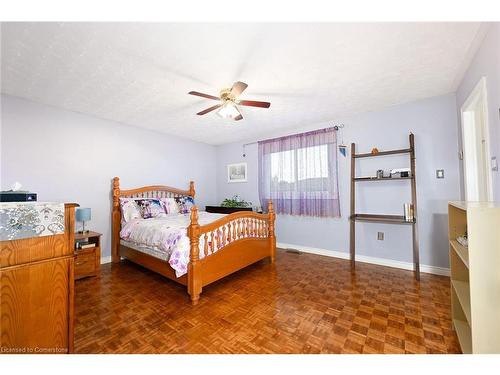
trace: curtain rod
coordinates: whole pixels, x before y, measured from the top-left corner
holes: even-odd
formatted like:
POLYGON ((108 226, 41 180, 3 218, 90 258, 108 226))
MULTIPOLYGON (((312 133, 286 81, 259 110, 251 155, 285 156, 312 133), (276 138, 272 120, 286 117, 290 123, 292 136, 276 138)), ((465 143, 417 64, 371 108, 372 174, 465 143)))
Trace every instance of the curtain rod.
MULTIPOLYGON (((344 124, 339 124, 341 125, 336 125, 332 127, 335 131, 339 131, 337 130, 344 128, 344 124)), ((244 147, 255 144, 256 144, 260 141, 256 141, 254 142, 246 143, 242 145, 244 147)))

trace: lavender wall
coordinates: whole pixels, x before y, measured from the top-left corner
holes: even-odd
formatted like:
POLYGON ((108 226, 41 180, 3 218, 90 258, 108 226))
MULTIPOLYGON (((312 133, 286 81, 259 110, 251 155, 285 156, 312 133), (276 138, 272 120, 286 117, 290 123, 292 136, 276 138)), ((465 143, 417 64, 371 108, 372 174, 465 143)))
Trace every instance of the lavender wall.
POLYGON ((104 234, 103 258, 110 255, 110 240, 111 178, 119 175, 123 188, 129 188, 146 185, 159 184, 188 188, 188 180, 196 181, 197 200, 203 205, 216 203, 216 183, 212 173, 216 167, 216 154, 215 147, 166 135, 47 106, 2 94, 1 129, 1 189, 9 189, 13 182, 20 181, 25 189, 38 193, 39 201, 77 202, 83 207, 92 207, 92 219, 88 227, 104 234))
MULTIPOLYGON (((258 203, 257 180, 257 146, 253 145, 246 148, 247 157, 243 159, 241 143, 215 147, 62 110, 2 94, 1 187, 6 190, 16 180, 22 182, 25 188, 37 192, 42 201, 73 201, 94 209, 90 228, 104 233, 104 256, 109 255, 110 239, 110 196, 111 178, 118 174, 124 187, 161 183, 177 186, 187 186, 187 180, 194 179, 197 184, 198 201, 201 206, 218 203, 226 197, 239 194, 245 199, 258 203), (248 183, 227 184, 225 164, 241 161, 249 162, 248 183)), ((444 267, 448 266, 446 220, 446 201, 459 198, 458 182, 456 97, 448 95, 337 120, 346 124, 343 136, 345 143, 356 142, 360 151, 368 151, 374 146, 384 149, 406 147, 408 132, 413 131, 416 137, 417 169, 417 185, 419 204, 421 259, 423 264, 444 267), (434 171, 439 168, 445 169, 445 180, 436 180, 434 171)), ((280 216, 277 221, 278 242, 313 248, 347 252, 349 231, 347 218, 349 207, 349 158, 339 157, 340 192, 342 217, 338 219, 320 219, 301 217, 280 216)), ((357 224, 358 254, 381 258, 411 262, 410 227, 373 224, 357 224), (385 241, 376 241, 376 231, 385 231, 385 241)), ((360 212, 377 212, 401 214, 402 203, 410 200, 408 181, 392 181, 379 183, 359 183, 357 200, 360 212)), ((407 157, 391 156, 382 158, 362 160, 358 166, 361 175, 373 175, 377 169, 407 166, 407 157)), ((294 130, 297 132, 331 126, 330 122, 294 130)), ((270 134, 271 137, 285 134, 270 134)))
MULTIPOLYGON (((459 177, 458 173, 456 95, 447 95, 392 107, 382 111, 367 113, 336 121, 346 125, 343 136, 345 144, 356 143, 360 152, 368 152, 375 146, 382 150, 407 147, 409 131, 415 133, 420 248, 422 264, 448 268, 447 214, 447 201, 459 199, 459 177), (445 169, 445 179, 435 179, 436 169, 445 169)), ((349 210, 350 158, 339 156, 339 185, 341 197, 341 219, 321 219, 280 215, 277 220, 277 236, 278 242, 306 247, 345 252, 349 250, 349 210)), ((242 142, 217 147, 217 201, 221 201, 226 197, 236 194, 256 204, 258 200, 258 178, 257 145, 246 146, 246 158, 242 156, 242 142), (226 163, 248 162, 248 182, 228 184, 226 178, 226 163)), ((359 223, 357 227, 357 254, 406 262, 412 262, 411 229, 407 226, 359 223), (385 231, 385 241, 377 241, 377 231, 385 231)), ((402 204, 410 201, 409 181, 358 182, 357 204, 359 212, 372 213, 402 214, 402 204)), ((357 167, 360 175, 374 175, 377 169, 386 169, 409 166, 408 156, 388 156, 358 161, 357 167)), ((296 132, 331 126, 332 122, 297 129, 296 132)), ((272 134, 271 137, 285 134, 272 134)))
MULTIPOLYGON (((500 108, 500 23, 493 23, 490 27, 481 45, 476 53, 459 86, 456 93, 457 101, 458 116, 460 116, 460 109, 476 85, 482 77, 486 77, 488 108, 489 131, 490 139, 490 150, 491 156, 496 156, 500 163, 500 116, 499 112, 500 108)), ((500 171, 492 172, 493 192, 493 197, 495 201, 500 201, 500 171)), ((465 196, 462 170, 462 162, 460 162, 460 171, 461 197, 465 196)), ((462 149, 461 130, 461 125, 458 121, 458 140, 459 148, 462 149)))

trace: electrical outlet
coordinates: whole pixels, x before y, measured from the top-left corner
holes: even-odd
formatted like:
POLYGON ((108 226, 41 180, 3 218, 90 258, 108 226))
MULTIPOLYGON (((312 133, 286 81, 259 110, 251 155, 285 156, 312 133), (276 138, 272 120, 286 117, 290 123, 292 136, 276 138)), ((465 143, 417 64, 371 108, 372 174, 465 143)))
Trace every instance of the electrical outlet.
POLYGON ((378 232, 377 235, 377 240, 384 240, 384 232, 378 232))

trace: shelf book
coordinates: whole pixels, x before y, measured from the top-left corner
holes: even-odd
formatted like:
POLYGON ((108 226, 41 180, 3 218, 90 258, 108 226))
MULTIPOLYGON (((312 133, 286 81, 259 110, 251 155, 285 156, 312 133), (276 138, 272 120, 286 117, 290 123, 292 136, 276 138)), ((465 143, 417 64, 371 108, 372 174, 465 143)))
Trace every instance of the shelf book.
POLYGON ((448 208, 449 234, 449 254, 450 264, 452 321, 463 353, 500 353, 500 207, 500 203, 484 202, 449 202, 448 208), (466 234, 468 238, 468 246, 463 246, 456 239, 466 234))

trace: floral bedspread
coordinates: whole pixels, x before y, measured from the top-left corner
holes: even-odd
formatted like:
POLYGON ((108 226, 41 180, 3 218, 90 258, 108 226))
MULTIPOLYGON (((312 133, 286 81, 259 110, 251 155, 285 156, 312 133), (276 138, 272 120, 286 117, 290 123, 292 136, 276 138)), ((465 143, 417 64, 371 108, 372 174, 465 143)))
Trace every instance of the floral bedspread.
MULTIPOLYGON (((152 247, 166 254, 169 264, 175 271, 177 278, 187 273, 190 251, 190 242, 187 233, 187 228, 190 223, 190 214, 170 214, 165 217, 146 219, 134 219, 126 223, 122 228, 119 236, 124 240, 129 241, 139 245, 152 247)), ((199 214, 199 225, 206 225, 226 215, 221 214, 209 213, 202 211, 199 214)), ((203 238, 200 238, 200 248, 203 249, 203 238)), ((203 251, 200 251, 200 258, 204 257, 203 251)))

